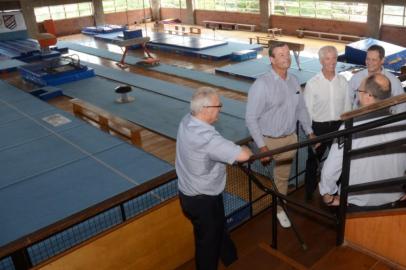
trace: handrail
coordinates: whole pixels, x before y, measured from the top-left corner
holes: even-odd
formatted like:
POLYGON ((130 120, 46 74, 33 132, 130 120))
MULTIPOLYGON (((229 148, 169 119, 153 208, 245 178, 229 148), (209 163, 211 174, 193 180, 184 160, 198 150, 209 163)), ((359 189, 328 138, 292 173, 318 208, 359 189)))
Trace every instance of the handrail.
POLYGON ((252 162, 259 159, 281 153, 311 145, 321 142, 327 141, 338 137, 342 137, 351 134, 362 131, 389 124, 397 122, 406 119, 406 111, 398 114, 393 115, 373 121, 369 122, 346 129, 321 135, 315 138, 306 140, 305 141, 296 143, 281 147, 265 152, 256 154, 251 157, 247 162, 252 162))
POLYGON ((386 179, 378 181, 364 183, 360 184, 352 185, 346 187, 347 192, 349 193, 367 190, 371 190, 378 189, 382 187, 394 186, 404 184, 406 184, 406 176, 402 176, 400 177, 386 179))
POLYGON ((396 105, 406 102, 406 93, 400 95, 394 96, 378 102, 367 106, 362 107, 358 109, 343 113, 340 118, 340 119, 344 121, 353 118, 365 115, 371 112, 376 111, 390 107, 396 105))
POLYGON ((277 249, 277 235, 275 227, 276 217, 276 197, 300 207, 326 217, 330 217, 330 215, 324 215, 324 211, 313 211, 312 207, 302 204, 268 188, 264 187, 249 168, 246 167, 242 164, 250 164, 254 161, 266 157, 311 145, 336 138, 341 138, 340 142, 344 144, 341 186, 340 204, 337 217, 333 218, 337 223, 337 235, 336 244, 341 245, 344 239, 345 221, 345 216, 347 212, 347 203, 348 193, 356 191, 374 189, 395 185, 399 185, 406 182, 406 176, 357 185, 350 186, 349 182, 351 162, 351 157, 357 155, 383 149, 390 148, 406 143, 406 138, 399 139, 384 143, 377 144, 353 150, 352 147, 352 134, 401 121, 406 119, 406 112, 399 113, 381 118, 362 124, 354 126, 354 118, 387 108, 402 103, 406 102, 406 94, 402 94, 357 110, 342 115, 341 118, 345 124, 345 129, 319 136, 315 138, 292 144, 262 153, 253 155, 249 160, 239 165, 242 169, 259 188, 272 195, 272 207, 273 211, 272 216, 273 223, 272 232, 273 233, 272 246, 277 249))
POLYGON ((298 206, 304 209, 317 214, 326 218, 333 220, 335 220, 334 216, 324 211, 320 211, 319 209, 306 205, 304 205, 300 202, 285 195, 268 188, 263 185, 260 181, 260 180, 250 173, 249 169, 241 164, 238 164, 241 169, 249 176, 251 176, 254 183, 263 191, 271 195, 275 195, 275 196, 288 202, 294 204, 292 205, 298 206))
POLYGON ((399 145, 403 145, 402 144, 406 145, 406 138, 402 138, 402 139, 395 140, 384 143, 377 144, 360 148, 354 149, 349 151, 348 154, 353 157, 359 155, 371 152, 379 151, 381 150, 395 148, 399 148, 399 145))

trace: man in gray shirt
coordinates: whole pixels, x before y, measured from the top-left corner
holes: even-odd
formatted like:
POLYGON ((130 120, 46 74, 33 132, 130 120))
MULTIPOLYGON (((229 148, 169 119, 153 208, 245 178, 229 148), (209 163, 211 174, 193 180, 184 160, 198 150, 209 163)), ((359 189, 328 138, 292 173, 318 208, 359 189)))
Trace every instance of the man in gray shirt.
MULTIPOLYGON (((314 137, 311 125, 312 124, 302 95, 300 86, 295 76, 287 73, 291 63, 291 58, 289 48, 284 42, 272 44, 269 49, 271 67, 269 71, 257 79, 249 90, 246 114, 246 124, 253 139, 261 152, 267 152, 267 151, 297 142, 296 127, 297 120, 299 121, 307 135, 314 137)), ((286 195, 288 188, 288 180, 290 175, 291 163, 296 151, 289 151, 271 157, 275 160, 274 175, 275 183, 279 192, 286 195)), ((282 227, 286 228, 291 226, 290 222, 282 208, 278 207, 277 217, 282 227)), ((260 161, 266 162, 270 160, 269 156, 260 161)))
POLYGON ((191 114, 187 114, 180 123, 177 136, 176 155, 176 170, 178 178, 179 197, 183 211, 193 224, 195 240, 195 258, 197 270, 213 270, 217 268, 220 257, 225 265, 229 265, 237 259, 236 249, 225 228, 225 217, 222 193, 226 183, 226 163, 231 164, 237 161, 247 161, 252 154, 248 148, 239 146, 221 136, 212 125, 218 118, 222 105, 218 96, 213 88, 204 87, 197 90, 191 99, 191 114))

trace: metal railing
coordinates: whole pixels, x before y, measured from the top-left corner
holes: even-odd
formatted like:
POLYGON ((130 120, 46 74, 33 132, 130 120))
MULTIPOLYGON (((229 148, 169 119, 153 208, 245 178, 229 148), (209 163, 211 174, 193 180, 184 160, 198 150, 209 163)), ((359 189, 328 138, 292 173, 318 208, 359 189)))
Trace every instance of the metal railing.
MULTIPOLYGON (((406 93, 405 94, 365 107, 342 116, 344 120, 345 129, 319 136, 315 138, 282 147, 252 156, 249 161, 238 165, 249 177, 256 186, 272 197, 272 247, 277 249, 277 235, 276 208, 278 203, 284 204, 285 202, 328 219, 333 220, 337 226, 336 244, 341 245, 344 240, 344 234, 347 209, 347 201, 349 193, 360 191, 374 190, 390 186, 400 186, 406 184, 406 176, 389 179, 368 183, 353 185, 349 184, 351 161, 354 156, 370 153, 374 151, 396 147, 406 143, 406 138, 403 138, 385 143, 372 145, 365 147, 356 149, 352 149, 352 143, 354 134, 386 125, 398 122, 406 119, 406 112, 404 112, 377 119, 360 125, 354 126, 354 118, 387 108, 394 105, 406 102, 406 93), (280 193, 273 188, 266 187, 258 178, 257 173, 250 168, 251 163, 264 157, 271 157, 277 154, 310 146, 322 142, 331 141, 329 140, 336 139, 343 143, 343 162, 341 178, 341 183, 340 204, 336 214, 331 213, 303 203, 280 193)), ((306 246, 298 235, 298 238, 305 250, 306 246)), ((294 231, 296 232, 295 226, 292 226, 294 231)))

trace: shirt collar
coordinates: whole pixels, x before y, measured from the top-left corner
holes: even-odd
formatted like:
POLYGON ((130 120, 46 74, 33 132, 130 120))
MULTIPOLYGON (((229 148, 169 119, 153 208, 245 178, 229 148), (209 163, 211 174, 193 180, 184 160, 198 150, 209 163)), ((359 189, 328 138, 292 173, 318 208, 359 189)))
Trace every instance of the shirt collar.
POLYGON ((331 82, 337 79, 337 71, 335 74, 332 80, 331 81, 327 79, 324 75, 322 71, 321 70, 318 74, 319 77, 327 81, 330 81, 331 82))
MULTIPOLYGON (((273 69, 271 64, 269 68, 271 73, 275 80, 282 80, 282 79, 273 69)), ((288 81, 290 79, 290 75, 288 71, 287 74, 287 76, 285 81, 288 81)))
POLYGON ((208 128, 213 129, 214 129, 214 126, 199 119, 194 116, 190 113, 191 122, 195 123, 199 125, 202 125, 208 128))

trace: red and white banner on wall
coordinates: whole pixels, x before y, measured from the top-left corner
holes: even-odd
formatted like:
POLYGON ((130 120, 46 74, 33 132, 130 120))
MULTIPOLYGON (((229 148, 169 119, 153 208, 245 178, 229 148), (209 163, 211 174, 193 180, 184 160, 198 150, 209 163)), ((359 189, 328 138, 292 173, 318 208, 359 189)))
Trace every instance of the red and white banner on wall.
POLYGON ((12 11, 8 12, 0 12, 0 33, 3 33, 17 31, 25 30, 27 29, 25 23, 22 13, 19 11, 12 11))

